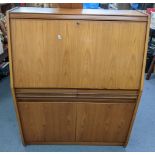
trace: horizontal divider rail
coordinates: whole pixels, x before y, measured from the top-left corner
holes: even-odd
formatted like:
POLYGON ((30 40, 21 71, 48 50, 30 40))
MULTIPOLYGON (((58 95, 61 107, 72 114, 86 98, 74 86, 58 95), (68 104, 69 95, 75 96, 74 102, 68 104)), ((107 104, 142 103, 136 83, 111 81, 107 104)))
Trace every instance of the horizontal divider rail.
POLYGON ((18 102, 19 101, 57 101, 64 102, 62 101, 79 102, 85 102, 89 101, 96 102, 136 102, 138 95, 138 91, 134 90, 107 90, 85 89, 15 89, 15 94, 18 102))

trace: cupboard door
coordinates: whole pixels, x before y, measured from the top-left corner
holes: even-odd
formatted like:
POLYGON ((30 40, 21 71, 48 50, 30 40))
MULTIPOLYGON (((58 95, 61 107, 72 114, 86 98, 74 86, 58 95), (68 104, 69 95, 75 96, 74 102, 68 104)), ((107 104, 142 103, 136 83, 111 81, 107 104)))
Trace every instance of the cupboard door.
POLYGON ((11 19, 11 33, 13 68, 14 84, 15 88, 75 88, 120 89, 138 89, 140 85, 142 66, 143 61, 146 27, 146 22, 120 21, 94 21, 60 20, 18 19, 11 19))
POLYGON ((125 142, 128 133, 129 127, 133 112, 135 104, 131 103, 83 103, 79 103, 77 106, 77 123, 76 140, 79 142, 95 142, 116 143, 121 143, 125 142))
POLYGON ((19 102, 18 105, 21 122, 23 128, 23 132, 26 143, 51 142, 71 142, 75 141, 75 123, 76 113, 74 104, 70 103, 64 103, 40 102, 19 102))

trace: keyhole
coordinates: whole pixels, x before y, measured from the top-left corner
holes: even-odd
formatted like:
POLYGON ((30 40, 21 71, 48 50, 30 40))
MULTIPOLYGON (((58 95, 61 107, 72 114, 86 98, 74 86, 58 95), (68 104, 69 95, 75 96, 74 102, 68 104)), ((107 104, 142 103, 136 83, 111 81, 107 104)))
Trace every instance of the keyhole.
POLYGON ((75 23, 78 25, 80 25, 80 23, 78 22, 75 23))

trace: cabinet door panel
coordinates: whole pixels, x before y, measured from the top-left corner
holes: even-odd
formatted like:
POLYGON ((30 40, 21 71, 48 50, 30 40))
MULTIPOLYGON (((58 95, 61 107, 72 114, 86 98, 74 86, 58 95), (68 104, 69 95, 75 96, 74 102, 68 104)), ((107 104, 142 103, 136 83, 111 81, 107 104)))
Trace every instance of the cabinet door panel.
POLYGON ((131 89, 138 89, 140 85, 141 72, 144 49, 146 26, 146 22, 100 21, 87 21, 65 20, 52 20, 18 19, 11 19, 11 30, 12 50, 13 68, 14 84, 16 88, 84 88, 131 89))
POLYGON ((75 127, 76 113, 74 104, 70 103, 57 103, 43 102, 45 103, 39 102, 19 102, 18 104, 23 130, 24 136, 26 143, 41 142, 71 142, 75 141, 75 127))
POLYGON ((128 134, 129 127, 133 112, 135 103, 85 103, 79 103, 77 106, 77 125, 76 140, 80 142, 95 142, 116 143, 121 143, 125 142, 127 134, 128 134))

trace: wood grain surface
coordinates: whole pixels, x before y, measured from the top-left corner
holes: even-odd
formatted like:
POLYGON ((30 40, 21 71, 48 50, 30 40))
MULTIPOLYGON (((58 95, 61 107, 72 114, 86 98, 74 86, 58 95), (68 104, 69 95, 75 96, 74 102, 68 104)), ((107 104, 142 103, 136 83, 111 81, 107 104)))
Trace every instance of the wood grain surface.
POLYGON ((25 140, 26 143, 37 142, 57 142, 61 141, 62 142, 71 142, 75 141, 75 133, 76 109, 74 104, 70 103, 54 103, 49 102, 47 103, 37 102, 39 103, 31 102, 19 102, 18 104, 20 116, 21 118, 25 140))
POLYGON ((21 14, 15 13, 17 14, 11 14, 11 19, 36 19, 57 20, 85 20, 90 21, 88 20, 93 21, 112 21, 110 20, 115 21, 134 21, 138 22, 137 21, 141 22, 143 21, 147 21, 147 17, 130 16, 113 16, 107 15, 107 16, 89 15, 61 15, 53 14, 55 15, 47 14, 29 14, 25 13, 21 14))
POLYGON ((126 141, 127 136, 130 123, 133 113, 135 104, 129 103, 124 104, 118 103, 107 104, 105 103, 96 104, 92 103, 82 103, 77 105, 77 125, 76 136, 76 140, 80 142, 118 142, 122 143, 126 141))
POLYGON ((121 103, 126 101, 127 102, 136 102, 138 95, 138 91, 132 90, 102 90, 84 89, 15 89, 15 93, 16 95, 17 101, 33 101, 38 102, 43 101, 45 102, 52 101, 65 102, 63 101, 70 102, 86 102, 90 101, 95 102, 105 102, 110 103, 115 102, 119 102, 121 103))
POLYGON ((142 64, 142 60, 144 53, 144 47, 146 26, 146 22, 126 22, 106 21, 102 22, 98 21, 94 22, 88 21, 76 21, 62 20, 60 21, 56 20, 52 21, 12 19, 11 22, 11 27, 12 39, 14 42, 12 45, 12 54, 14 73, 14 80, 15 88, 76 88, 119 89, 139 89, 140 85, 139 81, 141 77, 142 64), (57 38, 61 36, 61 40, 57 38))
POLYGON ((136 16, 141 17, 139 16, 145 17, 143 16, 147 17, 148 16, 144 13, 134 10, 113 10, 97 9, 70 9, 54 8, 44 8, 28 7, 16 7, 15 9, 10 12, 10 14, 18 13, 22 15, 23 13, 30 14, 30 15, 34 13, 37 14, 52 14, 69 15, 95 15, 102 16, 106 15, 121 16, 136 16))
POLYGON ((6 13, 7 23, 7 31, 8 45, 8 49, 9 63, 10 79, 10 86, 13 99, 14 109, 15 107, 16 117, 18 122, 20 134, 21 134, 21 138, 23 145, 25 145, 25 141, 24 139, 22 127, 20 118, 17 104, 16 103, 16 97, 14 88, 13 77, 14 79, 13 74, 13 69, 12 62, 13 64, 12 59, 12 48, 11 39, 11 35, 10 28, 11 30, 10 20, 10 16, 9 12, 6 13))
POLYGON ((98 142, 105 143, 125 143, 126 138, 128 131, 134 108, 135 103, 101 103, 95 104, 91 102, 84 103, 80 102, 76 103, 58 102, 19 102, 18 104, 20 116, 22 121, 23 131, 26 143, 45 142, 95 142, 100 143, 98 142))
POLYGON ((148 15, 142 12, 137 11, 133 10, 113 10, 95 9, 71 9, 49 8, 45 8, 27 7, 29 8, 23 7, 18 7, 16 8, 10 12, 10 17, 13 19, 66 19, 64 20, 69 19, 78 20, 76 19, 83 20, 101 20, 126 21, 147 21, 148 15))

